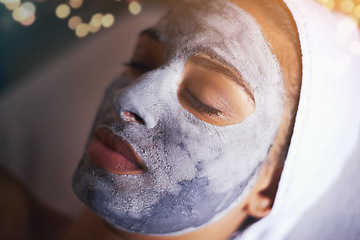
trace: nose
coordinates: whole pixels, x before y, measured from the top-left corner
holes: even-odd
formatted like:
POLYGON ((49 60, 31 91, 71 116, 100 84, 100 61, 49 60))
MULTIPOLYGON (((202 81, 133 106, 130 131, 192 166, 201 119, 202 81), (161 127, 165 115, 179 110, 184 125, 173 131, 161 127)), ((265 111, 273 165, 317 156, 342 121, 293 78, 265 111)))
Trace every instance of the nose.
POLYGON ((155 110, 155 97, 146 92, 149 89, 142 86, 133 85, 123 89, 122 89, 116 93, 114 98, 113 105, 115 111, 120 118, 124 121, 130 123, 135 123, 144 126, 149 129, 153 128, 157 123, 158 116, 159 112, 155 110))
POLYGON ((127 122, 139 123, 140 124, 145 125, 145 123, 143 119, 141 117, 134 113, 129 111, 122 111, 120 114, 121 119, 127 122))

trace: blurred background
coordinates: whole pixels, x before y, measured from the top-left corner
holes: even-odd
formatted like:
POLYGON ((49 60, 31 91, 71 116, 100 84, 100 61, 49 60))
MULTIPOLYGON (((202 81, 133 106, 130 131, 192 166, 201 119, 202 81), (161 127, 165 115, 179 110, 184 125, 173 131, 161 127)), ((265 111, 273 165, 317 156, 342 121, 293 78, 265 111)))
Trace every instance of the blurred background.
MULTIPOLYGON (((16 0, 0 0, 0 165, 4 167, 33 192, 36 196, 50 207, 70 216, 76 216, 83 207, 71 189, 71 177, 83 153, 95 114, 108 84, 119 75, 123 68, 122 64, 129 61, 139 32, 157 22, 177 0, 36 0, 32 1, 16 0)), ((347 14, 336 27, 336 40, 350 50, 351 54, 360 55, 360 41, 347 41, 353 31, 358 31, 360 16, 360 0, 315 0, 330 10, 347 14)), ((345 54, 341 59, 333 59, 347 65, 351 65, 352 57, 345 54)))
POLYGON ((18 82, 25 74, 63 51, 67 48, 72 45, 90 38, 99 33, 113 27, 115 23, 121 21, 121 19, 131 17, 135 18, 150 8, 166 7, 173 4, 173 0, 154 0, 150 1, 122 0, 38 0, 34 1, 12 0, 0 0, 0 96, 5 89, 18 82))

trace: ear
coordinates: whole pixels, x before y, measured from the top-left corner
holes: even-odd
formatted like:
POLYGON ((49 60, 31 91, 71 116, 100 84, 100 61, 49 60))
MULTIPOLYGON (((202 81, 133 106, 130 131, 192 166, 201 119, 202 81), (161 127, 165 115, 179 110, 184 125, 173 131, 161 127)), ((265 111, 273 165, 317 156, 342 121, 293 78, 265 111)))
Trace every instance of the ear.
POLYGON ((245 201, 244 208, 248 215, 256 218, 260 218, 264 217, 269 214, 273 205, 283 167, 283 162, 279 163, 280 162, 270 161, 268 158, 263 164, 260 171, 258 178, 254 186, 245 201))

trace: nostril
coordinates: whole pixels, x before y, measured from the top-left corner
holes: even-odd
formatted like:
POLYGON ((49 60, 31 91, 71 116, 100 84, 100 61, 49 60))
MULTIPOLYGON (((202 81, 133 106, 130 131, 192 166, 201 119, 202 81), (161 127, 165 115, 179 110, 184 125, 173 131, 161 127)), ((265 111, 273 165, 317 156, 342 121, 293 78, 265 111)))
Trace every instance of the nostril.
POLYGON ((134 113, 129 111, 125 111, 121 112, 121 117, 124 121, 131 122, 139 123, 144 125, 145 123, 143 119, 141 117, 134 113))

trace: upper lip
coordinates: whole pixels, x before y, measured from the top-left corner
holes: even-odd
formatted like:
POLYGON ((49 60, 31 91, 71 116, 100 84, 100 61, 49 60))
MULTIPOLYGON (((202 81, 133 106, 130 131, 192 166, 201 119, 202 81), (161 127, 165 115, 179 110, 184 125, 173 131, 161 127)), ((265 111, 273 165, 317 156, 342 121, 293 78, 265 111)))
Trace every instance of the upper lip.
POLYGON ((130 144, 129 143, 113 133, 112 131, 105 127, 101 127, 97 129, 96 134, 100 141, 101 141, 110 149, 122 155, 128 160, 137 166, 141 169, 145 171, 146 170, 146 166, 130 144))

